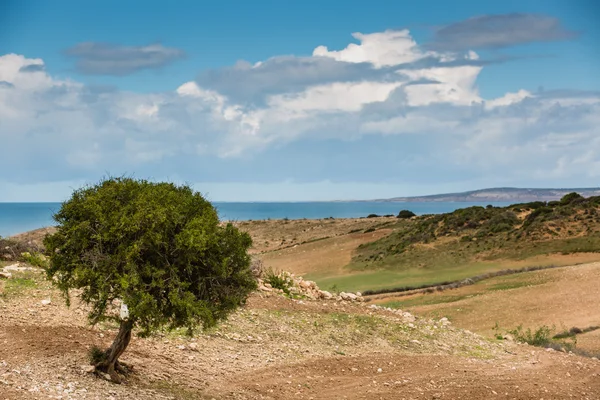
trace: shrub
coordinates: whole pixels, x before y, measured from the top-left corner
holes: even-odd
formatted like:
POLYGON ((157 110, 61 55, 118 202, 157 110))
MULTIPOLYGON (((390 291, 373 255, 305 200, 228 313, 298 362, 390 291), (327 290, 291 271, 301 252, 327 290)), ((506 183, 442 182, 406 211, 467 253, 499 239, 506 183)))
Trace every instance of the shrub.
POLYGON ((406 219, 416 216, 416 214, 409 210, 401 210, 397 216, 397 218, 406 219))
POLYGON ((366 217, 369 218, 375 218, 379 217, 379 215, 375 214, 370 214, 366 217))
POLYGON ((533 331, 529 327, 525 331, 521 325, 516 328, 516 329, 508 331, 513 336, 516 341, 529 344, 535 346, 548 348, 571 350, 576 346, 576 339, 574 335, 570 337, 571 342, 555 340, 560 338, 552 335, 556 328, 551 328, 545 325, 544 325, 533 331))
POLYGON ((105 351, 102 360, 95 365, 97 370, 107 372, 115 383, 120 383, 121 379, 117 371, 124 371, 118 359, 130 343, 132 331, 136 326, 144 336, 164 326, 172 329, 185 326, 190 334, 197 326, 211 327, 243 303, 257 284, 250 269, 250 258, 247 251, 251 244, 251 236, 240 231, 231 224, 220 225, 215 208, 199 194, 187 186, 180 186, 170 183, 155 183, 127 178, 110 178, 95 185, 76 190, 53 217, 58 224, 56 233, 44 239, 49 259, 48 276, 62 291, 68 304, 70 289, 80 289, 81 300, 91 306, 89 317, 92 323, 107 319, 119 320, 120 327, 112 346, 105 351), (121 316, 116 316, 113 307, 120 304, 122 308, 121 316))
POLYGON ((581 195, 575 192, 573 192, 566 195, 561 198, 560 203, 562 205, 567 205, 577 201, 578 200, 584 199, 581 195))
POLYGON ((25 261, 22 256, 23 253, 30 253, 35 254, 39 253, 42 249, 38 246, 34 244, 27 243, 10 238, 6 238, 0 237, 0 260, 21 260, 25 261))
POLYGON ((290 295, 291 293, 290 289, 293 285, 293 279, 288 273, 280 271, 275 271, 272 269, 268 269, 265 273, 265 282, 269 283, 272 288, 282 290, 285 294, 290 295))
POLYGON ((41 268, 46 268, 48 265, 48 261, 45 255, 42 254, 37 252, 29 253, 31 252, 24 252, 22 253, 21 254, 21 259, 25 262, 33 266, 35 266, 41 268))

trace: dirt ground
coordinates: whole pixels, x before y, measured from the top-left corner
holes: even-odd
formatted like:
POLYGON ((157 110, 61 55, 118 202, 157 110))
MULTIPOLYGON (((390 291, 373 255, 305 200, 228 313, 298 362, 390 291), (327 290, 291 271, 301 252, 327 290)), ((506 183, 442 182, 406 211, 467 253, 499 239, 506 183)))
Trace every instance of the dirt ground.
MULTIPOLYGON (((457 301, 409 307, 409 311, 422 315, 446 315, 457 325, 485 335, 492 335, 495 324, 504 329, 513 329, 520 325, 526 327, 537 328, 543 325, 556 326, 558 331, 575 327, 583 328, 600 324, 600 262, 586 264, 548 270, 519 274, 519 280, 532 281, 530 285, 504 290, 485 292, 485 288, 494 285, 499 279, 492 279, 470 286, 425 296, 451 296, 466 297, 457 301)), ((597 333, 592 332, 579 336, 578 346, 583 345, 589 350, 595 343, 599 345, 592 350, 600 352, 600 341, 597 333)), ((394 301, 392 296, 377 302, 385 302, 394 301)), ((407 298, 398 297, 399 301, 407 298)))
POLYGON ((299 275, 311 273, 317 273, 323 275, 339 275, 344 274, 343 268, 350 263, 354 250, 361 244, 376 240, 391 233, 393 231, 384 228, 368 233, 355 233, 326 239, 267 253, 261 255, 261 258, 267 267, 289 271, 299 275))
POLYGON ((427 399, 485 399, 492 398, 521 399, 600 399, 600 362, 593 359, 504 342, 497 342, 427 319, 405 320, 386 310, 374 310, 365 304, 333 301, 298 301, 271 294, 254 294, 245 307, 217 329, 188 338, 174 333, 166 333, 147 338, 134 338, 123 359, 134 366, 134 371, 122 385, 116 385, 87 372, 87 352, 91 345, 108 346, 115 333, 112 326, 87 326, 85 307, 75 304, 70 308, 65 307, 58 293, 40 280, 37 286, 9 296, 0 297, 0 399, 32 399, 51 398, 74 399, 427 399), (51 300, 51 304, 43 305, 41 300, 51 300))
POLYGON ((329 238, 333 238, 351 234, 359 234, 369 229, 378 228, 398 222, 396 217, 376 217, 372 218, 358 218, 324 219, 308 220, 310 219, 243 221, 235 222, 234 225, 250 234, 253 239, 252 253, 266 253, 284 249, 294 248, 298 246, 306 246, 329 238))
MULTIPOLYGON (((110 325, 88 326, 85 307, 76 304, 67 309, 60 295, 38 276, 34 285, 8 295, 0 293, 0 400, 43 399, 405 399, 600 399, 600 362, 595 359, 491 339, 495 322, 505 328, 554 324, 560 327, 599 325, 600 263, 584 265, 538 272, 539 284, 477 295, 477 287, 471 286, 443 293, 471 296, 456 302, 409 308, 418 318, 408 320, 391 311, 371 309, 370 305, 331 301, 293 300, 272 294, 253 294, 245 307, 216 329, 188 338, 176 332, 164 332, 148 338, 134 337, 122 359, 135 367, 123 385, 116 385, 88 372, 87 353, 92 345, 108 346, 117 331, 110 325), (453 324, 445 326, 436 321, 447 314, 453 324), (460 328, 484 334, 480 336, 460 328), (41 300, 52 300, 44 306, 41 300)), ((356 220, 276 221, 255 221, 239 227, 251 230, 255 245, 254 252, 259 253, 268 266, 301 274, 324 270, 341 271, 358 245, 389 234, 389 229, 381 225, 396 219, 373 218, 356 220), (363 232, 376 226, 377 231, 363 232)), ((600 330, 579 336, 577 347, 588 350, 600 349, 600 330)), ((24 241, 40 241, 46 231, 39 231, 21 236, 24 241)), ((575 262, 590 261, 583 256, 575 262)))

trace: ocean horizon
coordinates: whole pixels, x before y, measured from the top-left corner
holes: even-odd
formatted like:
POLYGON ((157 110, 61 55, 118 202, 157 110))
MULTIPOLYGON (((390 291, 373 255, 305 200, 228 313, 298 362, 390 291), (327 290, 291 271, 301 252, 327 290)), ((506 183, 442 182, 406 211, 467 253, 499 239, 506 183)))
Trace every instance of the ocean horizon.
MULTIPOLYGON (((318 219, 331 217, 336 218, 354 218, 365 217, 370 214, 385 215, 397 215, 400 210, 407 209, 418 215, 444 213, 471 206, 485 206, 489 204, 496 206, 507 206, 512 202, 392 202, 370 201, 332 201, 330 202, 212 202, 219 214, 220 219, 239 221, 246 220, 287 219, 318 219)), ((54 225, 53 214, 59 210, 62 203, 58 202, 46 203, 0 203, 0 236, 5 237, 45 227, 54 225)))

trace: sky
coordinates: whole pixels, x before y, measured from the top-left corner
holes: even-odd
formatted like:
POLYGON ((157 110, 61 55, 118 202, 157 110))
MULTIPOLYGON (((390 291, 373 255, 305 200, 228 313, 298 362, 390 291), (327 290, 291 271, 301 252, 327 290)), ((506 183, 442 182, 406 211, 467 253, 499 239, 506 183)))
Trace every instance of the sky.
POLYGON ((0 1, 0 202, 65 201, 74 189, 112 175, 188 183, 213 201, 307 201, 367 199, 443 193, 494 187, 574 188, 600 186, 600 3, 591 0, 447 1, 202 1, 0 1))

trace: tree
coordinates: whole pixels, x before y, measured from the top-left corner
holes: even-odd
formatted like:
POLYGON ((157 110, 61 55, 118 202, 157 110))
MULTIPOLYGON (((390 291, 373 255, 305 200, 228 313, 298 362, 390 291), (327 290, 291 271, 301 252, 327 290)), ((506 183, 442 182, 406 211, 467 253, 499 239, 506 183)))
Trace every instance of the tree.
POLYGON ((95 369, 109 374, 113 382, 120 383, 121 379, 117 372, 127 372, 119 359, 129 344, 134 327, 139 328, 141 337, 166 326, 171 329, 183 327, 191 334, 199 326, 206 328, 214 325, 243 303, 256 285, 250 269, 250 258, 247 251, 251 244, 251 237, 230 224, 220 225, 216 210, 207 200, 187 186, 180 186, 170 183, 156 183, 128 178, 109 178, 95 185, 76 190, 53 217, 58 224, 56 233, 45 238, 45 244, 49 258, 48 277, 63 291, 68 305, 70 289, 80 289, 80 299, 91 306, 89 317, 91 323, 112 318, 120 323, 119 331, 111 347, 96 356, 95 369), (120 303, 122 308, 121 316, 116 315, 114 307, 120 303))
POLYGON ((406 219, 416 216, 412 211, 408 210, 401 210, 398 215, 397 218, 406 219))
POLYGON ((572 192, 563 196, 560 200, 560 204, 563 205, 567 205, 577 201, 583 199, 583 196, 582 196, 576 192, 572 192))

